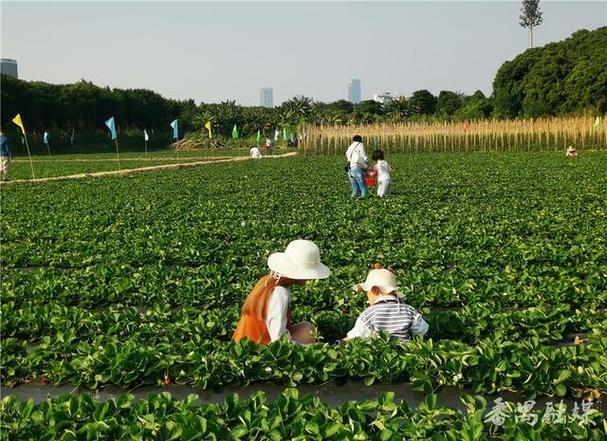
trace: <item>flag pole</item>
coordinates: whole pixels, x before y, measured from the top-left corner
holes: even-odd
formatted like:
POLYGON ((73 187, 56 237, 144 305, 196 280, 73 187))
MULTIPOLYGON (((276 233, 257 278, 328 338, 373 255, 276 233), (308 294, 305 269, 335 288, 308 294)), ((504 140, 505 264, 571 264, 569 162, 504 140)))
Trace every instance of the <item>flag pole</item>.
POLYGON ((49 140, 48 141, 48 136, 46 131, 45 130, 43 137, 44 137, 43 140, 47 141, 45 142, 46 146, 46 150, 48 150, 48 155, 51 156, 51 144, 49 140), (45 138, 47 139, 44 139, 45 138))
POLYGON ((29 145, 25 131, 23 131, 23 135, 25 140, 26 148, 28 154, 30 165, 32 175, 32 179, 35 179, 34 167, 33 166, 33 161, 32 159, 30 150, 29 145))
POLYGON ((121 170, 120 159, 119 153, 118 142, 117 136, 116 135, 115 142, 116 150, 118 162, 118 169, 121 170))

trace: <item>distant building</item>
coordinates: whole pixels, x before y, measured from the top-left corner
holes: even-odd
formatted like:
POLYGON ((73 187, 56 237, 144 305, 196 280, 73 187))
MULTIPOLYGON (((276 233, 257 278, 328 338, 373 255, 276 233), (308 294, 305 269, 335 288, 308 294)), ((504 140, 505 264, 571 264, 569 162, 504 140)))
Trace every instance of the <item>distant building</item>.
POLYGON ((260 105, 263 107, 267 107, 269 108, 273 107, 273 88, 261 88, 260 91, 260 105))
POLYGON ((392 101, 397 98, 398 98, 399 95, 395 93, 396 94, 393 94, 389 92, 383 92, 385 93, 375 94, 373 96, 373 100, 382 104, 386 104, 392 101))
POLYGON ((1 73, 15 78, 18 78, 18 72, 17 61, 13 59, 8 59, 2 58, 1 61, 1 73))
POLYGON ((361 81, 358 79, 351 79, 348 83, 348 101, 353 102, 351 103, 357 104, 361 102, 361 81))

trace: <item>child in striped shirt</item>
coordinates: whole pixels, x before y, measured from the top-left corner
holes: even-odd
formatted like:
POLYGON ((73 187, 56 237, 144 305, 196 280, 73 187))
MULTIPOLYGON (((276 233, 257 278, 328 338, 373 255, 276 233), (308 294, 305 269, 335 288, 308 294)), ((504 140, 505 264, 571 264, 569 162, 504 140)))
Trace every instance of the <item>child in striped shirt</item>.
POLYGON ((362 290, 366 291, 370 306, 364 310, 358 318, 352 330, 349 331, 345 340, 360 337, 365 337, 375 335, 381 331, 385 331, 394 336, 404 340, 409 340, 416 335, 423 335, 427 332, 429 327, 419 312, 409 305, 399 303, 404 296, 396 287, 396 280, 393 271, 383 268, 380 264, 376 264, 374 269, 369 272, 365 282, 354 286, 354 290, 358 292, 362 290))

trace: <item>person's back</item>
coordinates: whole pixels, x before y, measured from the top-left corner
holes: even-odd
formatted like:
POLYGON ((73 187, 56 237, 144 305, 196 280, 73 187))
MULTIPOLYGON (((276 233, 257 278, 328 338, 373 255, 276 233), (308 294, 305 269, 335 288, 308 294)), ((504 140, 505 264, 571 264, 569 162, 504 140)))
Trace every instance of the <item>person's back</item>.
POLYGON ((366 291, 369 305, 357 319, 354 326, 347 334, 346 339, 374 336, 383 331, 403 340, 409 340, 415 335, 424 335, 428 330, 428 325, 423 318, 422 314, 409 305, 399 303, 405 296, 396 288, 396 280, 393 270, 384 269, 380 264, 376 264, 374 269, 369 272, 364 283, 357 284, 353 287, 355 291, 366 291))
POLYGON ((366 308, 360 315, 354 328, 347 334, 348 338, 363 337, 374 335, 383 331, 388 333, 403 340, 409 340, 415 335, 424 335, 429 327, 420 314, 411 306, 406 304, 402 304, 393 296, 385 295, 387 296, 380 296, 374 304, 366 308))
POLYGON ((368 159, 364 150, 363 142, 355 141, 347 148, 346 155, 351 169, 356 168, 366 168, 366 163, 368 159))
POLYGON ((391 191, 391 178, 390 173, 392 172, 392 168, 388 162, 384 160, 384 154, 382 150, 378 149, 373 153, 373 157, 376 162, 374 165, 374 168, 377 172, 377 196, 382 197, 389 195, 391 191))
POLYGON ((9 144, 9 140, 7 136, 0 132, 0 156, 3 157, 11 157, 12 155, 9 144))
POLYGON ((391 167, 388 162, 382 159, 381 159, 376 162, 375 169, 377 172, 378 181, 384 181, 389 180, 391 179, 390 175, 391 169, 391 167))
POLYGON ((346 152, 346 157, 348 161, 347 171, 352 190, 352 197, 356 198, 359 197, 364 198, 367 194, 367 189, 365 181, 365 171, 368 159, 366 155, 362 141, 362 137, 359 135, 354 135, 352 144, 348 148, 346 152))
POLYGON ((0 131, 0 178, 4 181, 8 180, 10 162, 13 155, 9 145, 9 141, 8 137, 4 134, 4 130, 2 128, 0 131))

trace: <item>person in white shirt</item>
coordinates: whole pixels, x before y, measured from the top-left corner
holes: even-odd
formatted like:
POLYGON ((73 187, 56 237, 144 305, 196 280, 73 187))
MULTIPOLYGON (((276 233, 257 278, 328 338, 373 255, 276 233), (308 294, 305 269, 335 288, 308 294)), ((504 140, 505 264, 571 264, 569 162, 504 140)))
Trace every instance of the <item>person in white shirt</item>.
POLYGON ((257 159, 261 159, 262 157, 261 151, 260 151, 258 147, 255 146, 250 149, 250 154, 251 158, 257 159))
POLYGON ((577 153, 576 149, 572 146, 569 146, 566 152, 566 157, 569 158, 573 158, 577 157, 577 153))
POLYGON ((365 291, 367 295, 367 299, 370 306, 363 311, 356 321, 354 326, 347 334, 344 340, 362 337, 374 336, 383 331, 402 340, 411 340, 414 335, 424 335, 429 328, 421 313, 408 305, 399 303, 405 297, 396 286, 396 280, 394 272, 388 269, 384 269, 381 264, 376 264, 374 269, 369 272, 364 283, 356 284, 353 288, 356 292, 365 291))
POLYGON ((373 169, 377 172, 377 196, 382 197, 389 195, 391 191, 391 180, 390 173, 392 172, 392 168, 388 162, 384 160, 384 152, 378 148, 373 154, 373 159, 377 162, 373 165, 373 169))
POLYGON ((268 259, 267 265, 271 270, 270 274, 261 278, 246 299, 242 308, 241 317, 232 339, 238 341, 245 337, 259 344, 267 344, 285 337, 294 343, 303 344, 309 344, 315 341, 313 325, 306 321, 291 325, 291 285, 303 285, 309 280, 326 279, 330 274, 330 269, 320 262, 320 252, 318 246, 309 240, 295 240, 289 243, 284 253, 273 253, 268 259))
POLYGON ((367 167, 368 158, 365 152, 361 135, 354 135, 352 144, 347 148, 346 155, 348 162, 348 175, 350 180, 352 191, 352 197, 357 198, 357 197, 364 198, 367 196, 367 187, 365 181, 365 171, 367 167))

